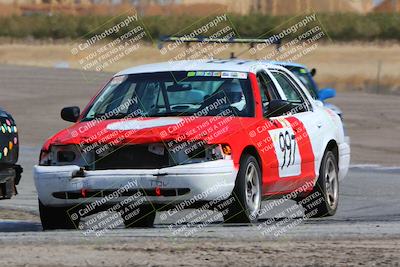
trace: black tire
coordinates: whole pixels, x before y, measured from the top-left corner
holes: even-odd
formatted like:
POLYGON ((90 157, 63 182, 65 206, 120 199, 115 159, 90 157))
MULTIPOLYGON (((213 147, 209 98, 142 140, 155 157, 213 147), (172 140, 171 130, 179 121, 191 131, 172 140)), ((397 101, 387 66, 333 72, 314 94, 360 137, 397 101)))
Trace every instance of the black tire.
POLYGON ((50 207, 43 205, 39 199, 39 207, 40 217, 42 225, 43 230, 69 229, 78 229, 80 220, 80 217, 78 213, 73 211, 73 207, 50 207))
POLYGON ((258 163, 255 157, 251 155, 246 154, 241 157, 240 166, 238 174, 236 178, 235 186, 231 196, 234 199, 225 212, 223 210, 224 220, 225 223, 252 223, 257 222, 259 211, 261 207, 262 192, 261 179, 261 171, 258 163), (255 171, 254 175, 252 180, 248 177, 250 168, 255 171), (247 199, 252 200, 249 205, 247 199), (248 180, 251 180, 255 183, 252 183, 248 180), (258 190, 256 192, 252 190, 258 190), (250 191, 250 186, 252 187, 250 191))
POLYGON ((131 209, 127 207, 122 208, 120 211, 121 216, 124 222, 125 227, 128 228, 146 228, 153 227, 156 213, 156 210, 150 205, 141 205, 132 209, 131 209))
POLYGON ((297 201, 302 205, 305 211, 305 216, 312 218, 317 218, 329 216, 333 216, 337 210, 339 199, 339 191, 338 168, 337 160, 335 156, 332 151, 326 151, 323 157, 320 168, 319 172, 319 176, 316 184, 313 189, 312 193, 306 197, 297 201))

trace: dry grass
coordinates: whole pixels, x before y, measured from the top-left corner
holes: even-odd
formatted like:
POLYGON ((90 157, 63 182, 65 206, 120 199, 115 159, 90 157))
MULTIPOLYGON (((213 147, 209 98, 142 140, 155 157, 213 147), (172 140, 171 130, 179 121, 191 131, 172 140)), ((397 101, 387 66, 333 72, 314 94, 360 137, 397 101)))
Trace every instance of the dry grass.
MULTIPOLYGON (((380 79, 379 83, 381 91, 399 91, 400 77, 400 44, 319 44, 317 48, 308 54, 300 58, 299 62, 318 69, 317 81, 323 86, 333 86, 340 90, 361 90, 372 91, 376 90, 378 67, 381 63, 380 79)), ((0 49, 0 64, 9 64, 52 67, 59 65, 67 65, 71 68, 80 69, 79 59, 86 55, 73 56, 70 52, 72 45, 68 44, 1 44, 0 49)), ((169 60, 185 50, 183 48, 177 49, 171 53, 162 56, 156 45, 142 44, 139 49, 106 68, 105 71, 115 72, 125 68, 137 65, 169 60)), ((218 58, 228 58, 231 51, 238 53, 246 51, 247 46, 235 45, 218 54, 218 58)), ((253 56, 247 52, 243 53, 239 58, 250 58, 254 59, 264 57, 269 50, 265 50, 253 56)))

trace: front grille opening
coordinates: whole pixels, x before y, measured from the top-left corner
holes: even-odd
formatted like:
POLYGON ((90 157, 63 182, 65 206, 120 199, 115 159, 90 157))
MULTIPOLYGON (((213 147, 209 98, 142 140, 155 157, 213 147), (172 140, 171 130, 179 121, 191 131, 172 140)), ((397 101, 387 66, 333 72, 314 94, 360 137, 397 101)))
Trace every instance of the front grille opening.
POLYGON ((179 143, 172 146, 167 144, 159 143, 132 145, 128 145, 112 147, 108 147, 107 151, 102 151, 100 155, 96 153, 94 163, 90 165, 87 169, 94 170, 130 169, 158 169, 196 162, 202 162, 207 158, 208 150, 213 148, 205 146, 204 142, 200 142, 196 143, 179 143))
POLYGON ((188 150, 187 156, 192 159, 195 158, 205 158, 206 156, 206 151, 204 147, 205 146, 200 146, 202 147, 197 147, 194 149, 192 149, 188 150))
POLYGON ((149 145, 125 145, 127 146, 115 147, 111 150, 105 155, 96 155, 94 166, 94 170, 121 169, 147 169, 162 168, 170 166, 170 159, 168 151, 164 149, 163 153, 155 153, 149 150, 149 145))
POLYGON ((58 162, 73 162, 75 160, 76 156, 74 152, 72 151, 58 151, 57 154, 57 158, 58 162))

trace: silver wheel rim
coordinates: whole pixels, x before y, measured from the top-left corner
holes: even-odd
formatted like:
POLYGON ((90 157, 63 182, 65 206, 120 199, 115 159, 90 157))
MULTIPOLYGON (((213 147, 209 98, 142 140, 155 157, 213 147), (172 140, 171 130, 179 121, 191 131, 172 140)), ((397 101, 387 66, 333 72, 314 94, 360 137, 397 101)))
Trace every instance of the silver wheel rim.
POLYGON ((330 207, 333 208, 337 205, 338 195, 338 178, 335 164, 332 158, 328 158, 325 168, 325 178, 326 196, 327 202, 330 207))
POLYGON ((259 175, 256 167, 254 163, 250 162, 247 167, 246 172, 245 179, 246 177, 246 199, 247 207, 249 211, 251 216, 255 218, 260 208, 261 201, 260 198, 260 184, 259 175))

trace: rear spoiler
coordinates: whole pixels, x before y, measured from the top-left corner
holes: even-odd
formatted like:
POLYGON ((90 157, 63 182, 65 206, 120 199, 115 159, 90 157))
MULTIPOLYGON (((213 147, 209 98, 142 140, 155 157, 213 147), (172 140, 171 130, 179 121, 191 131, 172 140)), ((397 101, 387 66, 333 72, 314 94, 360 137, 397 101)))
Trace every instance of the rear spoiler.
MULTIPOLYGON (((212 43, 227 44, 249 44, 249 49, 253 48, 255 44, 261 43, 270 44, 277 44, 278 46, 281 44, 280 40, 273 39, 275 40, 271 41, 271 39, 247 38, 220 38, 198 37, 176 36, 161 36, 159 40, 158 46, 159 50, 163 48, 164 43, 169 43, 173 42, 178 43, 186 43, 187 46, 190 46, 191 43, 203 43, 207 44, 212 43)), ((230 58, 236 58, 232 51, 230 58)))
POLYGON ((270 43, 272 42, 268 39, 246 38, 218 38, 198 37, 174 36, 164 36, 160 38, 160 42, 164 43, 165 42, 172 42, 193 43, 197 43, 201 42, 208 43, 231 43, 250 44, 250 45, 258 43, 270 43))

